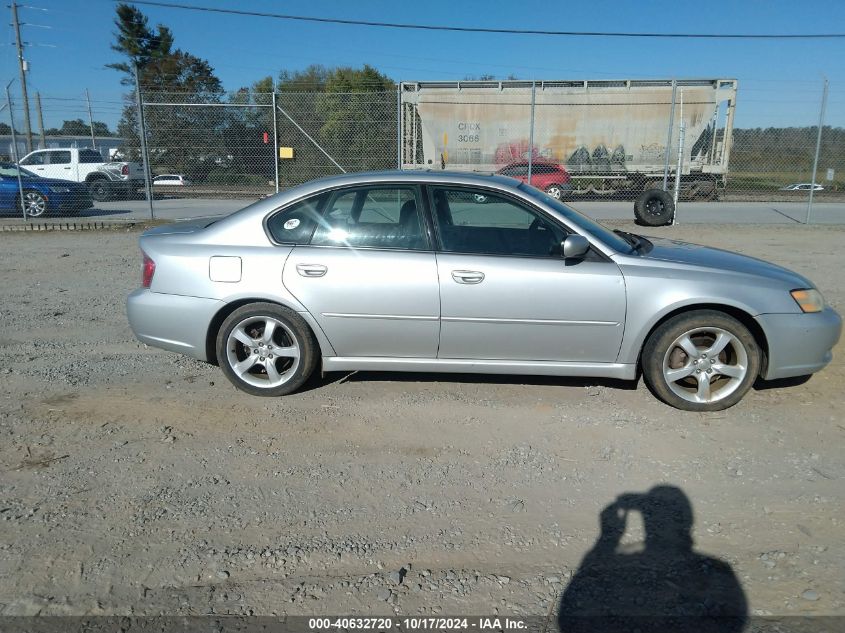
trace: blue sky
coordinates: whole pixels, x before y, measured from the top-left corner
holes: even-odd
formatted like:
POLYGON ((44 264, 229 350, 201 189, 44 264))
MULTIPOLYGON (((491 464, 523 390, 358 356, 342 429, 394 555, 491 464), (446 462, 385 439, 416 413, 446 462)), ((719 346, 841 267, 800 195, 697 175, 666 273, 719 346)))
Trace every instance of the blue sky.
MULTIPOLYGON (((816 125, 823 74, 829 78, 831 86, 826 122, 845 126, 845 40, 743 41, 721 40, 675 40, 496 35, 398 30, 296 22, 140 6, 153 24, 160 22, 172 28, 178 46, 209 61, 227 89, 235 89, 283 68, 298 69, 315 62, 326 66, 371 64, 396 80, 462 79, 487 73, 503 78, 512 75, 526 79, 578 79, 702 77, 739 78, 740 84, 737 113, 737 126, 816 125)), ((181 0, 189 4, 351 19, 527 29, 693 32, 845 32, 845 1, 803 3, 745 0, 700 2, 615 0, 575 3, 423 0, 415 3, 392 0, 281 2, 269 0, 181 0)), ((20 8, 24 40, 34 44, 25 53, 33 68, 29 76, 30 92, 40 91, 44 100, 45 124, 49 127, 66 118, 85 118, 84 89, 89 88, 96 118, 113 125, 119 117, 122 89, 118 73, 103 66, 119 58, 111 49, 115 3, 104 0, 22 0, 32 8, 20 8)), ((7 82, 18 75, 14 46, 7 45, 0 66, 0 78, 7 82)), ((7 43, 14 42, 12 27, 6 27, 7 43)))

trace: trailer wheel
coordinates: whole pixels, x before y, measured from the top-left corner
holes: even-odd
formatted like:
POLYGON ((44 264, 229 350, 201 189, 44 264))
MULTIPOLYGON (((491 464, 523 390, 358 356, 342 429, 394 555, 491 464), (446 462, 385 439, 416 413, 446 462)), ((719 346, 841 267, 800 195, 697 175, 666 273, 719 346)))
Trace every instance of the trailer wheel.
POLYGON ((637 197, 634 207, 635 216, 637 223, 648 226, 662 226, 671 224, 674 216, 675 209, 673 199, 671 195, 661 189, 650 189, 645 191, 637 197))

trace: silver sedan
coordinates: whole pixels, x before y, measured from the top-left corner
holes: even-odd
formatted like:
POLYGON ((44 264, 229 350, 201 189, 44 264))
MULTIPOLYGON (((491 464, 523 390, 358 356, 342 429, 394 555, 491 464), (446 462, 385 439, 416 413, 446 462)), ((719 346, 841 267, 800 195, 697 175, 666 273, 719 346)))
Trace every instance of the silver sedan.
POLYGON ((128 298, 128 316, 133 331, 142 342, 218 364, 233 385, 253 395, 276 396, 292 393, 306 381, 319 364, 325 372, 360 370, 553 375, 636 379, 640 372, 655 395, 672 406, 693 411, 715 411, 735 405, 759 377, 770 380, 812 374, 828 364, 841 330, 841 319, 807 278, 767 262, 716 249, 607 229, 540 191, 507 177, 443 172, 382 172, 347 175, 314 181, 260 201, 222 219, 172 224, 148 230, 139 240, 143 255, 143 284, 128 298))

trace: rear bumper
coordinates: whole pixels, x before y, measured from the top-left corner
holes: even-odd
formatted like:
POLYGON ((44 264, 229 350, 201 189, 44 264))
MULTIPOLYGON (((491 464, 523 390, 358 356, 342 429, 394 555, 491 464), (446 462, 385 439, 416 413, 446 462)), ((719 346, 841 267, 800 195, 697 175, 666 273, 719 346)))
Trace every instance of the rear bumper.
POLYGON ((832 359, 832 349, 839 340, 842 328, 842 319, 836 311, 828 307, 818 313, 776 314, 765 314, 755 317, 765 333, 768 343, 768 364, 763 379, 772 380, 807 375, 823 369, 832 359))
POLYGON ((152 346, 187 355, 200 360, 207 360, 206 339, 209 326, 215 314, 223 306, 223 302, 212 299, 157 293, 142 288, 131 293, 127 300, 127 314, 130 326, 138 340, 152 346))

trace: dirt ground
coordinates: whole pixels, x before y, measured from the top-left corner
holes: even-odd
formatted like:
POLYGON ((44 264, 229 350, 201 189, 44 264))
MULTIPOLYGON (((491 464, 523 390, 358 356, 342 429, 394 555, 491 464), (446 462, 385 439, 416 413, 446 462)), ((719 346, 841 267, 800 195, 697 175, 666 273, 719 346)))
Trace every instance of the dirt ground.
MULTIPOLYGON (((693 504, 695 551, 723 560, 733 570, 751 614, 845 614, 845 413, 845 350, 840 342, 832 365, 805 384, 753 391, 735 408, 715 414, 685 414, 659 403, 641 383, 544 378, 373 374, 331 375, 284 399, 260 399, 237 392, 215 367, 137 344, 125 320, 124 297, 141 281, 136 231, 0 235, 0 615, 55 614, 550 614, 598 536, 600 512, 621 494, 668 484, 693 504)), ((623 228, 733 249, 791 267, 815 280, 832 306, 845 311, 845 228, 788 226, 680 226, 646 231, 619 223, 623 228)), ((645 528, 658 537, 662 526, 633 512, 620 549, 636 552, 645 528)))

